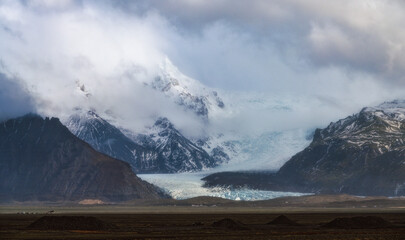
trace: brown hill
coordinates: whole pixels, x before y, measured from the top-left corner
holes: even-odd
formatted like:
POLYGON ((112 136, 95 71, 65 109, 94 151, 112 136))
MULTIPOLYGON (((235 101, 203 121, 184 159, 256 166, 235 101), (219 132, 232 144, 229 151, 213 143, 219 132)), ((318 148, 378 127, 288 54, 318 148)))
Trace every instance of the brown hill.
POLYGON ((248 228, 243 224, 237 221, 235 221, 229 218, 226 218, 222 219, 211 224, 212 227, 221 228, 232 230, 247 230, 248 228))
POLYGON ((279 216, 273 220, 268 223, 270 225, 276 225, 291 226, 295 226, 300 225, 295 222, 291 220, 287 217, 285 215, 281 215, 279 216))

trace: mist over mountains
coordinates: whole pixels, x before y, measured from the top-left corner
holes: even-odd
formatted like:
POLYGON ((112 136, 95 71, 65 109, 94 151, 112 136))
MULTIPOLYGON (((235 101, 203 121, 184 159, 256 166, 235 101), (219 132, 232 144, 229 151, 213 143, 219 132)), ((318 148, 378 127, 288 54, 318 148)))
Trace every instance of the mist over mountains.
POLYGON ((317 8, 316 0, 305 6, 298 1, 266 3, 262 8, 269 10, 269 15, 254 7, 244 15, 246 8, 240 2, 227 12, 223 12, 223 4, 205 3, 200 5, 186 1, 176 3, 195 13, 195 17, 178 13, 174 8, 162 3, 138 1, 113 4, 109 1, 65 1, 58 3, 51 1, 2 1, 0 19, 1 23, 0 36, 2 40, 1 72, 9 79, 17 79, 31 98, 34 110, 42 115, 68 118, 78 106, 85 110, 93 110, 102 117, 132 131, 141 132, 147 125, 151 126, 160 117, 167 117, 186 137, 205 137, 214 133, 232 132, 241 135, 259 135, 264 132, 323 127, 332 121, 358 111, 365 106, 373 106, 385 101, 399 98, 403 93, 402 82, 386 76, 399 76, 403 69, 402 58, 385 39, 389 38, 392 43, 402 42, 396 31, 390 29, 401 29, 403 16, 396 14, 403 7, 398 1, 388 6, 377 2, 374 7, 367 4, 344 2, 341 7, 349 14, 342 16, 325 14, 317 8), (376 54, 371 56, 356 55, 354 50, 365 37, 377 33, 385 33, 386 38, 375 37, 377 42, 367 42, 368 49, 375 49, 376 54), (363 12, 371 11, 385 15, 389 12, 391 24, 375 24, 369 14, 354 15, 353 8, 363 12), (248 15, 267 23, 269 29, 264 30, 258 22, 241 23, 248 15), (172 82, 170 89, 165 89, 172 78, 179 82, 172 82), (346 55, 327 49, 341 49, 346 55), (171 18, 174 10, 179 19, 171 18), (376 62, 385 68, 374 68, 376 62), (349 67, 342 58, 353 64, 349 67), (321 25, 325 20, 331 25, 321 25), (286 26, 291 32, 282 31, 286 26), (210 8, 216 14, 208 14, 210 8), (376 26, 374 30, 367 26, 376 26))
MULTIPOLYGON (((74 99, 70 104, 71 108, 53 108, 46 104, 36 105, 35 95, 23 91, 22 101, 28 102, 19 112, 23 113, 35 111, 46 115, 56 109, 56 113, 75 135, 89 143, 98 150, 121 160, 135 158, 143 159, 142 155, 153 159, 164 158, 158 156, 158 145, 151 146, 151 142, 156 140, 145 140, 145 136, 152 139, 159 134, 153 126, 159 119, 166 118, 170 121, 170 125, 185 139, 192 148, 199 148, 201 152, 197 166, 169 168, 153 164, 148 167, 135 164, 133 160, 127 160, 137 167, 137 172, 170 172, 197 171, 223 165, 225 170, 254 170, 261 169, 276 170, 294 154, 307 146, 310 142, 313 132, 319 121, 314 119, 317 115, 311 115, 312 106, 319 104, 320 109, 329 106, 316 99, 304 98, 267 97, 261 94, 238 93, 209 88, 198 81, 186 76, 166 57, 160 65, 158 74, 153 77, 137 82, 134 94, 141 92, 148 95, 146 102, 135 102, 147 110, 131 110, 132 104, 118 104, 114 105, 104 104, 99 99, 104 95, 98 95, 97 88, 91 88, 79 81, 64 90, 66 93, 69 89, 74 99), (90 112, 99 118, 104 125, 111 125, 127 144, 115 143, 126 149, 126 157, 117 155, 111 151, 111 146, 103 142, 113 141, 114 137, 104 130, 99 137, 91 136, 102 130, 103 126, 80 120, 90 112), (151 114, 149 107, 153 108, 160 104, 151 103, 152 99, 164 102, 155 113, 151 114), (131 153, 136 149, 137 154, 131 153)), ((185 156, 191 156, 187 149, 185 156)))

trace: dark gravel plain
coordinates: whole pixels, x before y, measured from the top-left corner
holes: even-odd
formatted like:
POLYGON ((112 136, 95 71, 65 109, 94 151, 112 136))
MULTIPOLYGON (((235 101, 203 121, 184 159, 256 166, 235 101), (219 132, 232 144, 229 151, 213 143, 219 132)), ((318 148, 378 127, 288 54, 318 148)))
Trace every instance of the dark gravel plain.
POLYGON ((370 212, 365 211, 352 213, 343 211, 331 212, 326 209, 325 211, 307 212, 290 212, 283 215, 291 221, 298 224, 267 224, 282 215, 277 213, 223 213, 186 213, 138 214, 134 213, 128 214, 62 214, 42 215, 0 214, 0 239, 7 239, 316 239, 349 239, 372 240, 376 239, 399 240, 405 239, 405 213, 392 211, 370 212), (59 223, 63 223, 67 226, 61 228, 59 223), (361 227, 352 228, 354 223, 361 227))

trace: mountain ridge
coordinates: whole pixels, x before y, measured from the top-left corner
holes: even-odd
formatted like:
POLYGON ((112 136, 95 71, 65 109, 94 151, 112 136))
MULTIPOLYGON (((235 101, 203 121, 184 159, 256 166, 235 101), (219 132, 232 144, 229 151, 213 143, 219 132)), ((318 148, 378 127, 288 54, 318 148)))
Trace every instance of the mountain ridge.
POLYGON ((66 124, 73 134, 92 145, 96 149, 108 155, 119 159, 128 162, 135 173, 165 173, 188 172, 203 170, 217 166, 218 162, 207 153, 203 149, 196 145, 181 134, 167 118, 158 118, 147 134, 135 134, 129 131, 124 134, 121 130, 102 118, 92 111, 88 111, 87 113, 70 117, 66 124))
POLYGON ((330 124, 325 129, 316 129, 313 140, 309 146, 295 155, 288 161, 275 173, 219 173, 211 175, 203 179, 207 187, 219 186, 247 187, 270 190, 337 194, 341 193, 361 195, 374 195, 397 196, 405 194, 405 119, 403 114, 405 110, 400 101, 388 102, 373 108, 364 108, 358 113, 330 124), (238 179, 235 185, 232 179, 238 179))

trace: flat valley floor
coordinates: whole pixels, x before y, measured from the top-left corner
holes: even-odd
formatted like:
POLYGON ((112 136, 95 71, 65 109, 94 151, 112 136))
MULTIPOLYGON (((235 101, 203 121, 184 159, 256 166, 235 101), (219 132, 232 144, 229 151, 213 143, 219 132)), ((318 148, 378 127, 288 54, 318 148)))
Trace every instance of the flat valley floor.
POLYGON ((31 208, 31 214, 26 214, 30 207, 7 207, 0 208, 0 239, 7 239, 287 239, 291 240, 298 239, 356 239, 360 240, 389 239, 405 240, 405 209, 398 208, 375 209, 371 208, 357 209, 341 208, 337 209, 309 208, 258 208, 234 207, 230 208, 216 207, 124 207, 105 206, 89 207, 37 207, 31 208), (67 225, 74 224, 75 218, 90 217, 106 224, 107 228, 103 225, 97 225, 98 229, 64 230, 53 229, 52 224, 40 226, 40 230, 28 227, 43 216, 50 217, 56 217, 68 216, 65 220, 67 225), (324 227, 325 224, 337 218, 348 218, 357 216, 373 216, 389 222, 390 226, 374 224, 371 228, 366 223, 361 228, 351 229, 354 225, 349 222, 337 227, 324 227), (296 224, 285 222, 278 224, 267 224, 281 215, 283 215, 296 224), (25 214, 11 213, 18 209, 23 209, 25 214), (54 213, 44 214, 48 209, 54 209, 54 213))

